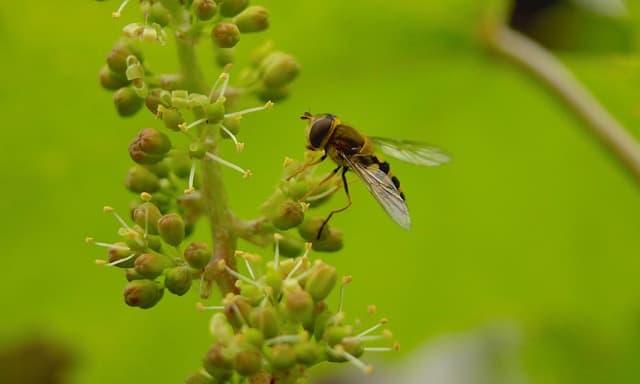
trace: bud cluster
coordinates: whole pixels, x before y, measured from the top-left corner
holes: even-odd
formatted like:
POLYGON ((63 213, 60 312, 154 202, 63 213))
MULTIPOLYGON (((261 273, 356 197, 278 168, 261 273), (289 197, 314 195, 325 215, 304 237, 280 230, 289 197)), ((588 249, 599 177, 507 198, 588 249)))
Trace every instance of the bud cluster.
MULTIPOLYGON (((239 251, 236 256, 245 261, 248 277, 236 272, 238 293, 229 293, 218 306, 206 306, 198 304, 199 309, 216 311, 210 322, 210 329, 214 342, 203 359, 203 369, 188 378, 187 383, 213 383, 232 382, 245 376, 250 382, 263 382, 294 383, 305 376, 305 369, 322 362, 350 362, 367 374, 373 369, 359 359, 365 351, 384 351, 397 349, 399 344, 388 341, 392 338, 391 332, 383 328, 387 321, 382 319, 368 329, 363 328, 359 319, 349 323, 343 310, 344 288, 351 280, 350 276, 342 277, 340 284, 339 302, 336 310, 330 310, 326 300, 339 282, 336 268, 320 260, 310 262, 308 255, 311 245, 307 242, 305 254, 300 257, 281 260, 276 249, 274 260, 265 263, 260 256, 239 251), (387 339, 386 347, 370 347, 368 343, 387 339), (260 275, 255 273, 259 269, 265 272, 260 275)), ((221 269, 229 269, 223 261, 216 266, 221 269)), ((375 313, 375 306, 369 306, 369 314, 375 313)), ((280 240, 276 234, 276 243, 280 240)))

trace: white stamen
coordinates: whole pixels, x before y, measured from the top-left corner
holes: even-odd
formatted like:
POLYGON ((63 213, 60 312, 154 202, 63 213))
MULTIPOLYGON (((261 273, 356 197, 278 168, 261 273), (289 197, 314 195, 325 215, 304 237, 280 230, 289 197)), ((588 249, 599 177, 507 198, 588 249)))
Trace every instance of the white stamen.
POLYGON ((274 103, 270 101, 268 101, 264 106, 256 107, 243 110, 227 114, 223 117, 228 118, 242 116, 246 114, 260 111, 270 109, 273 107, 274 103))
POLYGON ((245 258, 244 257, 245 264, 250 275, 253 280, 256 280, 256 277, 251 265, 247 259, 245 258))
POLYGON ((357 338, 368 335, 369 334, 375 331, 381 327, 385 324, 386 324, 386 320, 384 321, 382 321, 366 330, 357 335, 356 338, 357 338))
POLYGON ((346 351, 344 349, 342 346, 339 345, 333 348, 333 352, 334 352, 340 355, 351 362, 355 366, 361 370, 366 374, 372 373, 374 367, 367 365, 357 358, 346 351))
POLYGON ((300 258, 294 267, 290 272, 285 279, 286 280, 291 278, 299 268, 302 264, 303 262, 306 258, 306 253, 304 256, 300 258))
POLYGON ((364 351, 369 352, 385 352, 391 351, 395 350, 391 347, 366 347, 365 346, 364 351))
POLYGON ((335 186, 321 193, 308 197, 305 199, 307 202, 311 201, 320 200, 326 197, 331 195, 340 189, 340 186, 335 186))
POLYGON ((188 184, 188 188, 189 189, 185 190, 185 194, 190 194, 194 192, 195 191, 194 187, 194 183, 196 167, 196 161, 193 161, 190 171, 189 175, 188 184))
POLYGON ((231 306, 237 317, 241 320, 244 325, 248 325, 247 321, 245 320, 236 303, 233 303, 231 306))
POLYGON ((260 284, 254 280, 251 279, 237 272, 226 265, 224 265, 225 270, 230 274, 240 280, 244 281, 257 287, 261 289, 265 288, 260 284))
POLYGON ((223 125, 221 125, 221 129, 229 136, 234 143, 238 152, 242 152, 244 148, 244 143, 242 143, 238 141, 236 136, 227 128, 223 125))
POLYGON ((267 340, 264 342, 268 345, 270 345, 282 343, 298 343, 304 341, 304 337, 303 337, 299 335, 282 335, 267 340))
MULTIPOLYGON (((222 80, 228 81, 229 75, 226 71, 226 67, 225 70, 218 77, 211 88, 209 96, 209 100, 212 102, 214 101, 213 98, 214 98, 216 89, 217 89, 220 82, 222 80)), ((221 93, 218 98, 223 94, 221 93)))
POLYGON ((132 230, 131 229, 127 223, 124 220, 112 207, 107 206, 103 208, 103 211, 106 213, 112 213, 114 216, 123 227, 128 230, 132 230))
POLYGON ((91 244, 93 244, 97 246, 103 247, 114 250, 124 251, 128 251, 132 250, 128 247, 123 245, 113 244, 101 242, 91 242, 91 244))
POLYGON ((345 337, 344 340, 347 341, 358 341, 362 342, 371 341, 375 341, 379 340, 388 339, 388 337, 384 335, 374 335, 372 336, 361 336, 345 337))
POLYGON ((208 310, 216 311, 220 310, 224 310, 224 306, 205 306, 203 303, 199 302, 197 303, 196 304, 196 309, 201 312, 208 310))
POLYGON ((136 254, 135 253, 130 255, 125 258, 117 260, 113 262, 105 264, 105 266, 115 266, 126 262, 127 261, 131 260, 132 258, 136 256, 136 254))
POLYGON ((243 174, 245 178, 252 176, 250 170, 245 170, 242 168, 217 156, 209 152, 206 152, 205 155, 212 160, 217 162, 234 170, 238 172, 243 174))
POLYGON ((144 234, 144 238, 146 239, 148 235, 148 229, 149 213, 149 209, 147 205, 145 208, 145 223, 144 234))
POLYGON ((279 242, 282 237, 283 236, 277 233, 275 234, 274 235, 275 246, 274 257, 274 268, 277 272, 279 269, 279 257, 280 255, 279 242))
POLYGON ((112 13, 112 17, 114 18, 118 18, 120 17, 122 12, 126 6, 128 4, 129 0, 124 0, 116 11, 112 13))
POLYGON ((189 130, 202 124, 207 122, 208 120, 207 118, 204 118, 197 120, 185 126, 183 122, 179 127, 184 132, 190 131, 189 130))
POLYGON ((228 73, 224 72, 223 72, 220 77, 223 77, 224 75, 222 87, 220 89, 218 97, 216 100, 216 102, 223 98, 226 92, 228 86, 229 80, 230 77, 228 73))

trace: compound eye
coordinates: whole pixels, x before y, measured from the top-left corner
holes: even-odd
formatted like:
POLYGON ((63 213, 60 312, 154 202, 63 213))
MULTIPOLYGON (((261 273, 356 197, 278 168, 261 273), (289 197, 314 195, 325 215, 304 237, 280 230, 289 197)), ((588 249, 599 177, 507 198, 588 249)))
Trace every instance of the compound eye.
POLYGON ((329 117, 324 117, 314 122, 309 132, 309 141, 311 145, 315 148, 320 148, 327 135, 329 134, 333 119, 329 117))

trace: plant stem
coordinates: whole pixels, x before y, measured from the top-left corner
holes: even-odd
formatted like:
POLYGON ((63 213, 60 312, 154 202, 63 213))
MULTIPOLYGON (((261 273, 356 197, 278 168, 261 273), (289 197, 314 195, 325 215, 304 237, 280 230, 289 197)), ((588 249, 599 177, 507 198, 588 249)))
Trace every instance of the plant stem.
POLYGON ((574 112, 586 123, 586 127, 612 152, 640 184, 640 145, 632 135, 617 121, 553 54, 531 39, 507 26, 502 25, 493 28, 486 34, 486 39, 490 48, 500 54, 514 61, 529 71, 563 100, 570 109, 574 112))

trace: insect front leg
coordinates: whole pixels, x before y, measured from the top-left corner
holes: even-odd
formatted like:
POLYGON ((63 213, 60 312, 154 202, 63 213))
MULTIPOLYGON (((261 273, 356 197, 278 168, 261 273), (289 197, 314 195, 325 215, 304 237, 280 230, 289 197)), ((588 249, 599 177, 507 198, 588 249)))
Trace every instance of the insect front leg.
MULTIPOLYGON (((343 185, 348 201, 347 205, 341 208, 337 209, 331 211, 320 227, 317 234, 317 239, 319 240, 324 229, 333 215, 340 212, 344 211, 349 208, 352 204, 352 200, 349 192, 348 183, 346 177, 346 173, 349 168, 345 166, 343 168, 341 178, 342 176, 343 185)), ((340 168, 339 166, 335 171, 339 170, 340 168)))
POLYGON ((310 162, 306 163, 295 171, 292 175, 288 176, 285 180, 288 181, 293 178, 297 176, 303 172, 310 167, 314 166, 319 164, 326 159, 328 155, 326 151, 324 151, 322 156, 320 158, 310 162))

